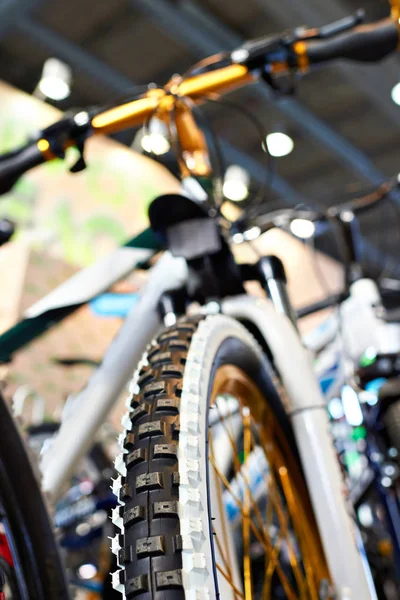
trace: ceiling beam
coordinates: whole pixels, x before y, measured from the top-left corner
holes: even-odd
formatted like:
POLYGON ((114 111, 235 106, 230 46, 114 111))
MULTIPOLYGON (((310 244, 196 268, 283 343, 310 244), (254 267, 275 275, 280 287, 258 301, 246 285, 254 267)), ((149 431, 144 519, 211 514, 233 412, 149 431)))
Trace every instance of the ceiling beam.
MULTIPOLYGON (((161 28, 167 31, 188 47, 197 51, 200 58, 224 50, 232 50, 240 46, 244 40, 213 16, 198 6, 186 0, 182 1, 179 6, 166 0, 131 0, 132 6, 144 14, 161 28), (191 44, 192 36, 196 41, 195 47, 191 44)), ((374 185, 381 183, 385 178, 362 151, 358 149, 326 123, 317 117, 306 107, 297 100, 291 97, 284 98, 277 100, 267 87, 259 87, 256 92, 264 102, 274 101, 275 106, 308 135, 310 135, 325 148, 329 148, 331 152, 345 166, 352 169, 361 179, 374 185)), ((278 0, 270 4, 276 5, 282 1, 278 0)))
MULTIPOLYGON (((18 23, 19 30, 43 47, 50 53, 58 57, 69 64, 76 70, 82 72, 90 79, 119 95, 127 95, 135 87, 135 83, 76 44, 61 36, 52 30, 32 20, 24 19, 18 23)), ((226 141, 222 139, 221 144, 225 154, 230 161, 245 165, 249 172, 259 184, 266 184, 266 167, 234 147, 226 141)), ((287 202, 293 204, 303 203, 306 199, 294 190, 280 175, 274 175, 270 185, 271 190, 283 198, 287 202)))
POLYGON ((0 37, 5 35, 17 24, 21 17, 28 13, 44 1, 42 0, 3 0, 0 4, 0 37))

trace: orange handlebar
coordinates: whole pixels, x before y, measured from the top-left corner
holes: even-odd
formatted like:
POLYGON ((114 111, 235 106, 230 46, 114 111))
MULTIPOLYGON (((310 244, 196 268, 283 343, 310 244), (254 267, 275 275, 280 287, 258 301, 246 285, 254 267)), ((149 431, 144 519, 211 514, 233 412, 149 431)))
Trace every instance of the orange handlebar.
MULTIPOLYGON (((377 61, 398 48, 400 33, 400 0, 392 0, 392 14, 390 18, 367 26, 352 27, 330 36, 319 36, 315 30, 306 31, 301 39, 285 45, 280 38, 263 38, 246 43, 242 49, 247 55, 246 63, 250 66, 235 63, 183 79, 174 78, 163 88, 151 89, 137 99, 104 111, 92 118, 87 134, 110 134, 141 125, 155 115, 169 124, 174 118, 179 140, 179 160, 183 174, 188 171, 195 175, 208 175, 211 171, 205 140, 194 119, 190 114, 190 102, 198 104, 207 99, 210 94, 219 94, 247 84, 256 79, 262 69, 267 69, 270 74, 280 75, 295 70, 305 73, 312 64, 324 62, 338 58, 347 58, 359 61, 377 61), (273 43, 283 43, 283 58, 278 62, 273 43)), ((49 144, 39 148, 45 160, 51 160, 53 156, 49 144)), ((208 64, 219 64, 220 54, 208 59, 208 64)), ((74 143, 76 139, 72 136, 63 148, 74 143)))
MULTIPOLYGON (((163 112, 172 110, 175 100, 174 96, 169 94, 163 89, 150 90, 144 97, 138 99, 105 111, 92 119, 92 126, 94 134, 109 134, 140 125, 153 113, 157 111, 163 112)), ((255 79, 245 66, 235 64, 189 78, 174 86, 173 93, 177 96, 187 97, 198 103, 210 93, 223 92, 245 84, 255 79)))

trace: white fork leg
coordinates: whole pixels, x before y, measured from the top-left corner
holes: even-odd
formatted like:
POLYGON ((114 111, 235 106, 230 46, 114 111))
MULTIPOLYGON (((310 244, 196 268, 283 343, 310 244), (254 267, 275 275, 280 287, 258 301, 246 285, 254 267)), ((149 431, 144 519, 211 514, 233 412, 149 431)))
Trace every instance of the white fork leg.
POLYGON ((312 363, 308 353, 303 347, 295 329, 287 317, 276 312, 271 302, 246 296, 241 296, 222 302, 223 313, 238 319, 245 319, 255 324, 267 342, 286 390, 290 406, 285 406, 292 418, 293 428, 304 468, 305 475, 327 560, 338 600, 376 600, 376 595, 371 578, 357 546, 353 523, 346 502, 343 482, 328 426, 328 418, 324 404, 324 399, 313 371, 312 363))

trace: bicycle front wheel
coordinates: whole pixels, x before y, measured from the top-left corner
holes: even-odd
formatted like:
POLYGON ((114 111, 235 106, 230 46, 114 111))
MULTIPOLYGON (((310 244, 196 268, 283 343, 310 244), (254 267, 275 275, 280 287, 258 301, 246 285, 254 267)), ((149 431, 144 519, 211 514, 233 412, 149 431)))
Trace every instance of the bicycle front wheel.
POLYGON ((132 395, 127 401, 128 411, 123 420, 126 430, 120 440, 122 452, 115 462, 120 475, 113 485, 120 502, 112 518, 121 531, 114 539, 112 546, 121 568, 114 576, 114 585, 130 599, 149 600, 208 599, 239 600, 280 598, 318 600, 321 589, 329 587, 329 576, 291 428, 282 403, 283 394, 270 366, 257 343, 245 328, 231 318, 219 315, 205 318, 183 318, 175 326, 164 331, 151 345, 140 364, 131 387, 132 395))

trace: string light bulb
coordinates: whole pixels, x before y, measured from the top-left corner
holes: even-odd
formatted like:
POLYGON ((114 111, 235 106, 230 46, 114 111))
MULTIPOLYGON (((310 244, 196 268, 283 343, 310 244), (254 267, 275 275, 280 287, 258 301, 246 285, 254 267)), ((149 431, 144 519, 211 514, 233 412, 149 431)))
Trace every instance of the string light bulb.
POLYGON ((304 239, 308 239, 312 237, 315 233, 315 226, 314 222, 307 219, 297 218, 291 221, 289 227, 292 234, 299 238, 304 239))
POLYGON ((156 117, 152 117, 148 126, 148 132, 141 137, 140 144, 142 148, 145 152, 159 156, 168 153, 170 149, 170 143, 168 137, 168 129, 165 123, 156 117))
POLYGON ((59 101, 66 99, 70 94, 71 89, 72 73, 71 68, 65 63, 56 58, 49 58, 44 63, 41 78, 38 84, 37 88, 44 97, 52 100, 59 101))
POLYGON ((226 199, 236 202, 239 202, 245 200, 249 193, 249 175, 247 171, 238 165, 231 165, 226 169, 223 186, 223 193, 226 199))
POLYGON ((294 147, 294 142, 292 138, 286 134, 282 132, 277 131, 267 135, 266 140, 267 145, 269 153, 274 157, 283 157, 291 153, 294 147))

